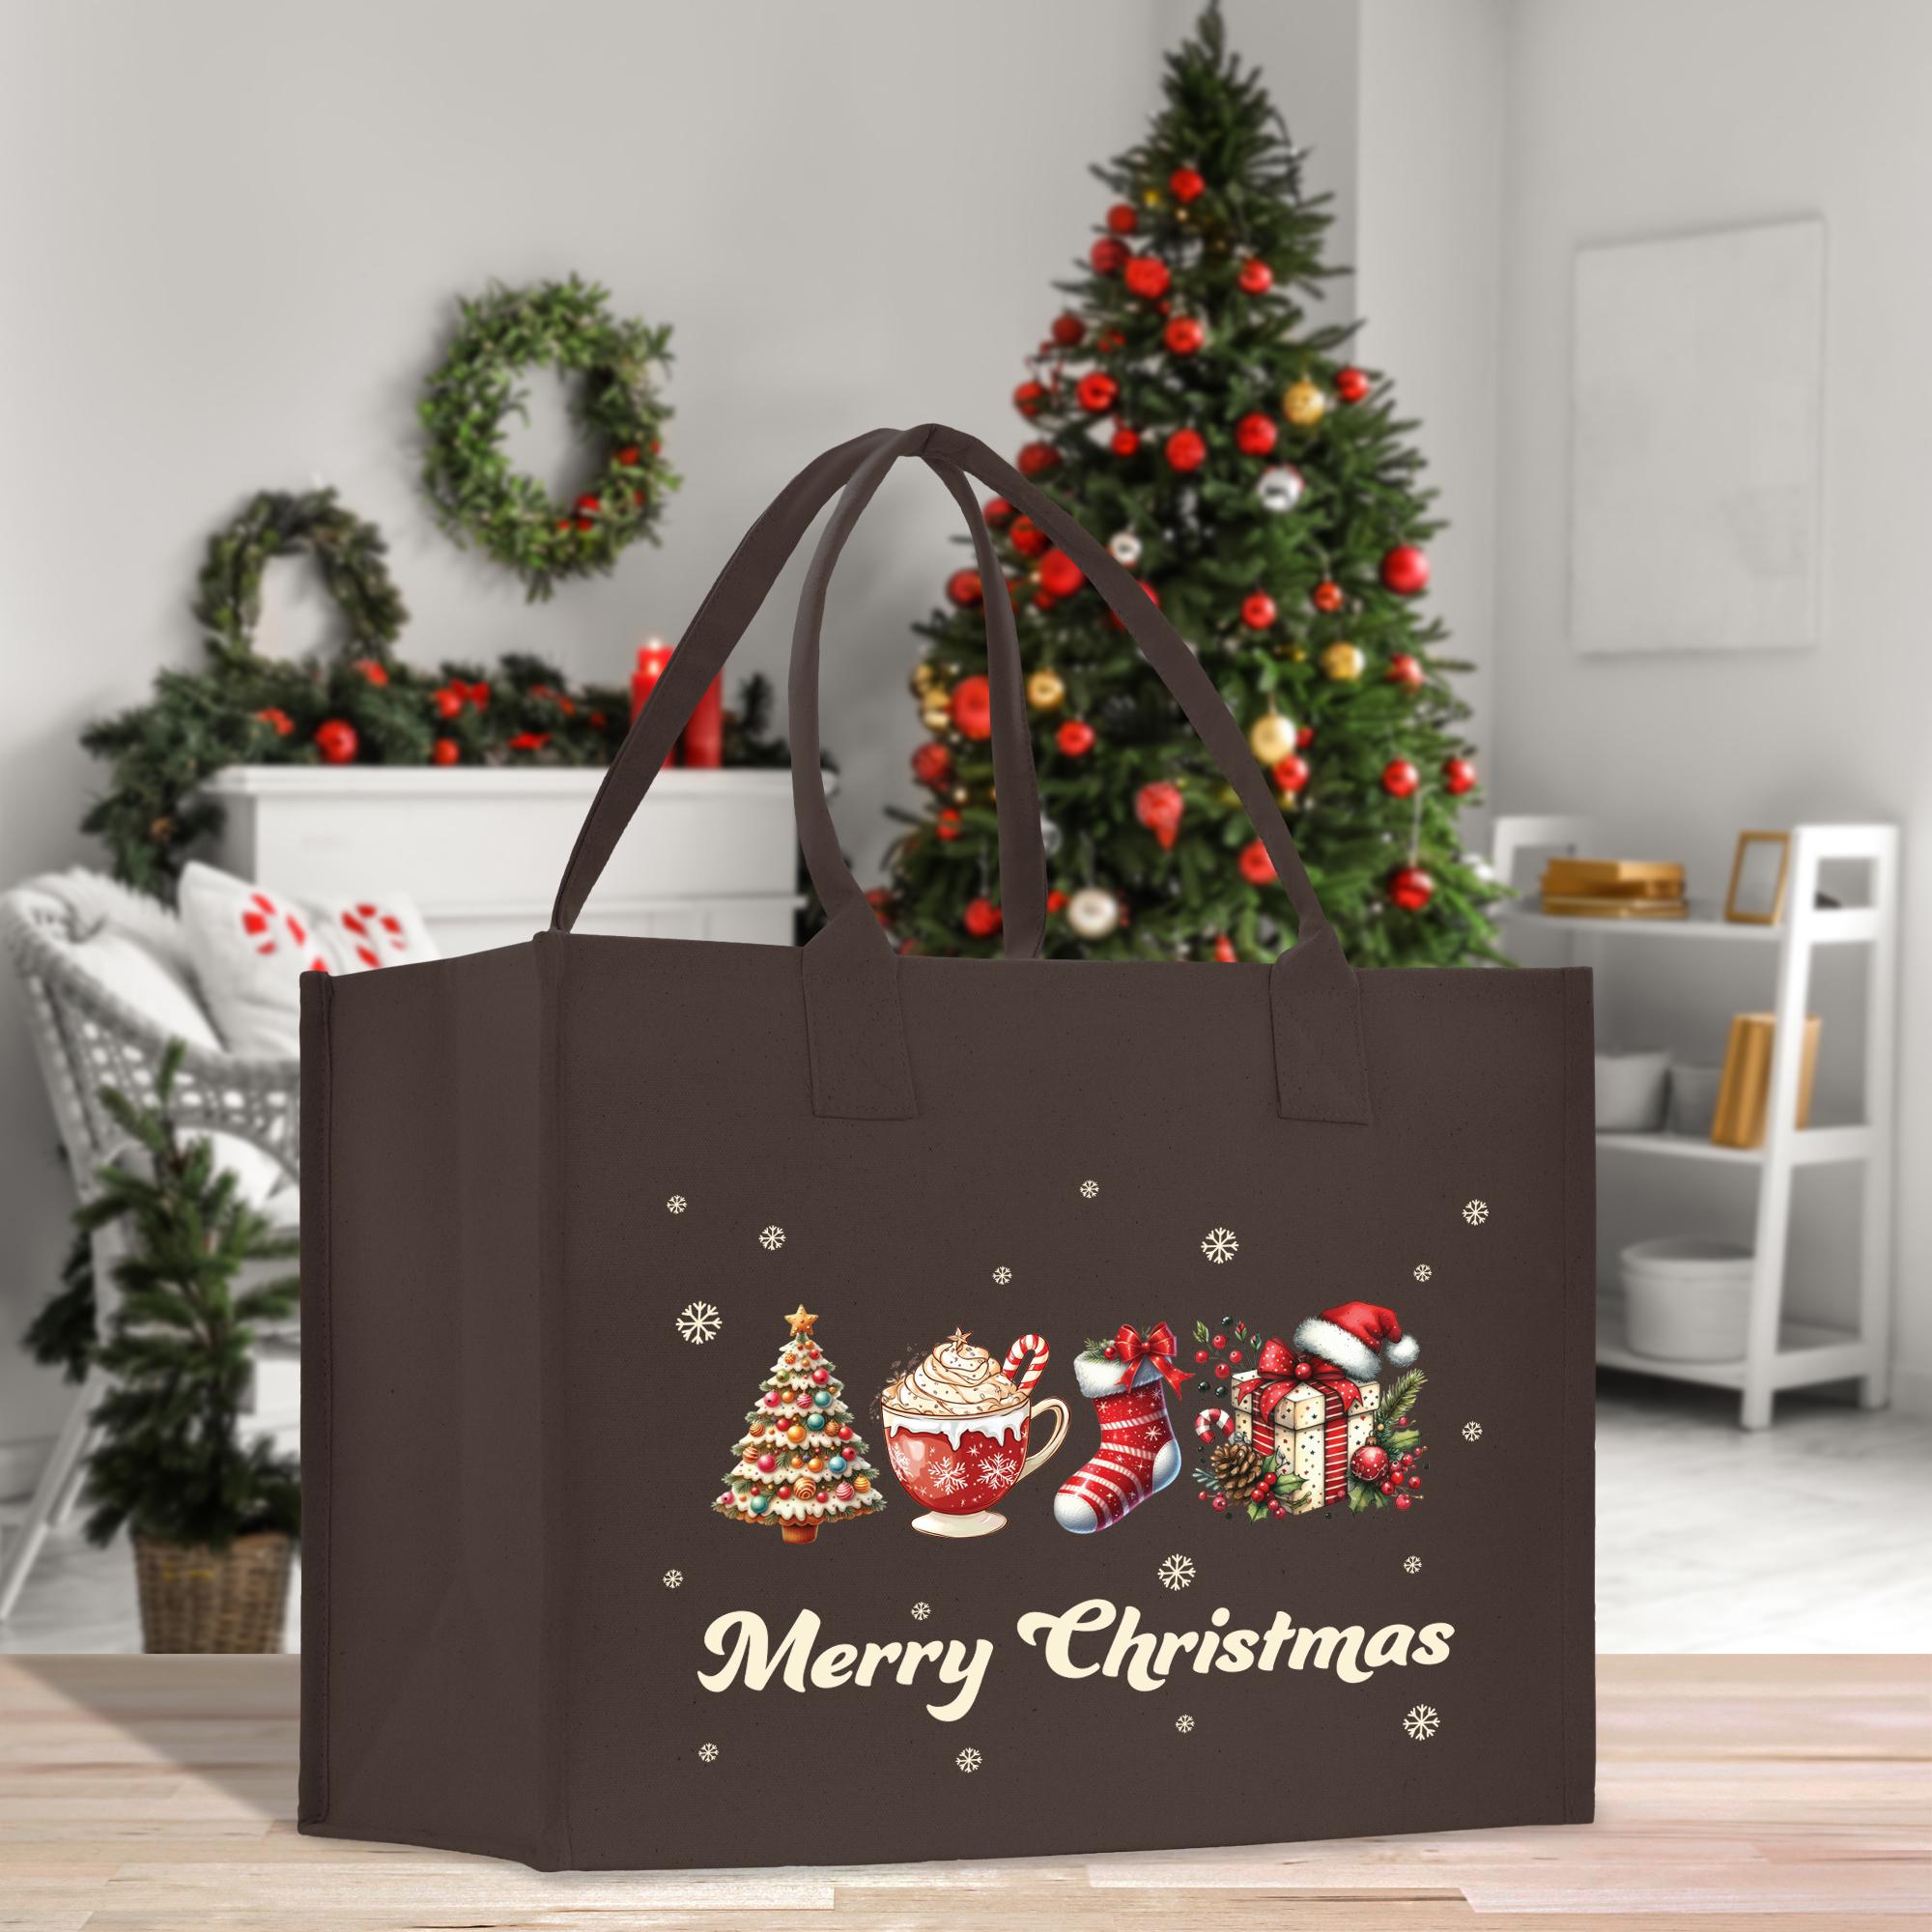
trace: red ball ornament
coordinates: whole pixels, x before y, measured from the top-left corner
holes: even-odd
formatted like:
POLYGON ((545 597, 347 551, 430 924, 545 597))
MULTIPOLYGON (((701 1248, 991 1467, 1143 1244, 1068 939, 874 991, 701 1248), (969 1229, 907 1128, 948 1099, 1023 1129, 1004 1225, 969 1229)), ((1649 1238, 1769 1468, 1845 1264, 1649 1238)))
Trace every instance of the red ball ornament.
POLYGON ((1060 914, 1065 910, 1069 896, 1063 891, 1056 889, 1048 892, 1046 903, 1046 911, 1051 916, 1060 914))
POLYGON ((1175 355, 1187 355, 1197 353, 1206 343, 1207 332, 1204 325, 1196 318, 1184 316, 1169 321, 1164 330, 1164 341, 1169 351, 1175 355))
POLYGON ((1042 440, 1036 440, 1025 445, 1018 454, 1018 467, 1023 474, 1030 478, 1049 472, 1059 465, 1061 455, 1052 443, 1042 440))
POLYGON ((1208 450, 1205 440, 1198 431, 1189 428, 1177 431, 1168 439, 1165 447, 1166 459, 1171 469, 1180 473, 1189 473, 1199 469, 1207 460, 1208 450))
POLYGON ((454 740, 441 736, 433 742, 430 761, 439 766, 456 765, 460 757, 460 749, 454 740))
POLYGON ((1119 383, 1113 376, 1103 371, 1093 371, 1082 377, 1076 386, 1076 399, 1082 408, 1093 413, 1103 413, 1113 408, 1119 396, 1119 383))
POLYGON ((1316 736, 1313 726, 1303 725, 1296 732, 1296 746, 1298 750, 1305 751, 1313 745, 1316 736))
POLYGON ((1110 440, 1110 447, 1113 454, 1121 458, 1130 457, 1138 453, 1141 443, 1141 438, 1138 431, 1123 424, 1116 429, 1110 440))
POLYGON ((1279 429, 1273 419, 1264 413, 1254 412, 1242 416, 1236 425, 1235 436, 1236 446, 1242 454, 1256 457, 1264 457, 1272 452, 1278 440, 1279 429))
POLYGON ((463 694, 451 687, 444 687, 433 693, 432 703, 438 717, 446 721, 456 718, 464 708, 466 699, 463 694))
POLYGON ((1092 725, 1078 719, 1063 722, 1056 734, 1056 741, 1061 752, 1067 756, 1082 756, 1091 751, 1097 737, 1092 725))
POLYGON ((1048 392, 1044 384, 1037 381, 1029 380, 1021 384, 1014 389, 1012 397, 1014 407, 1024 416, 1031 417, 1037 414, 1048 397, 1048 392))
POLYGON ((945 744, 928 740, 912 753, 911 766, 914 779, 921 783, 936 788, 949 784, 952 774, 952 753, 945 744))
POLYGON ((1147 783, 1136 792, 1135 809, 1138 821, 1151 832, 1162 850, 1171 850, 1176 843, 1185 810, 1184 798, 1179 786, 1171 781, 1162 781, 1147 783))
POLYGON ((1398 867, 1390 874, 1386 884, 1386 895, 1391 903, 1406 911, 1418 912, 1426 908, 1434 895, 1435 884, 1430 874, 1418 866, 1409 865, 1398 867))
POLYGON ((1041 556, 1051 546, 1050 539, 1028 518, 1022 516, 1013 522, 1009 534, 1009 540, 1013 548, 1021 556, 1032 559, 1041 556))
POLYGON ((1173 171, 1170 176, 1168 185, 1176 200, 1185 205, 1195 201, 1206 191, 1207 184, 1202 174, 1193 167, 1183 166, 1173 171))
POLYGON ((953 724, 967 739, 982 742, 991 736, 990 687, 985 675, 976 674, 962 679, 953 687, 951 702, 951 713, 953 724))
POLYGON ((1105 217, 1108 229, 1117 235, 1126 235, 1135 232, 1139 223, 1136 210, 1127 203, 1117 203, 1110 207, 1105 217))
POLYGON ((1244 845, 1238 856, 1237 867, 1244 879, 1251 884, 1260 887, 1274 883, 1277 876, 1273 862, 1263 840, 1258 838, 1244 845))
POLYGON ((1123 242, 1111 235, 1097 238, 1090 249, 1090 266, 1096 274, 1107 277, 1119 274, 1129 259, 1129 251, 1123 242))
POLYGON ((1288 753, 1273 766, 1273 778, 1278 788, 1286 793, 1296 794, 1305 788, 1311 776, 1311 768, 1306 760, 1297 753, 1288 753))
POLYGON ((1241 620, 1247 627, 1259 631, 1268 629, 1276 620, 1278 611, 1275 600, 1264 591, 1256 591, 1247 596, 1240 607, 1241 620))
POLYGON ((1051 326, 1051 338, 1057 346, 1068 349, 1078 347, 1085 338, 1085 325, 1080 317, 1070 312, 1064 312, 1057 316, 1051 326))
POLYGON ((964 927, 968 934, 977 938, 987 938, 999 932, 1004 922, 1000 908, 982 896, 974 898, 966 907, 963 918, 964 927))
MULTIPOLYGON (((1220 963, 1238 963, 1238 953, 1233 942, 1226 934, 1216 936, 1213 951, 1216 961, 1220 963)), ((1204 1353, 1201 1359, 1206 1359, 1204 1353)))
POLYGON ((1334 379, 1333 389, 1340 401, 1346 404, 1359 403, 1371 392, 1371 380, 1365 371, 1350 364, 1339 370, 1334 379))
POLYGON ((1166 294, 1172 282, 1171 271, 1163 261, 1153 256, 1136 256, 1127 261, 1122 274, 1128 292, 1147 300, 1155 300, 1166 294))
POLYGON ((1379 1484, 1389 1471, 1390 1459, 1386 1450, 1375 1443, 1366 1443, 1354 1451, 1350 1463, 1350 1471, 1363 1482, 1379 1484))
POLYGON ((1385 675, 1386 681, 1412 691, 1421 689, 1426 680, 1424 669, 1418 659, 1408 653, 1395 653, 1390 659, 1385 675))
POLYGON ((1340 585, 1332 580, 1322 580, 1314 586, 1310 594, 1311 605, 1319 611, 1329 614, 1339 611, 1344 604, 1344 594, 1340 585))
POLYGON ((1462 796, 1474 789, 1479 781, 1477 768, 1473 761, 1463 757, 1452 757, 1444 762, 1442 769, 1443 789, 1451 795, 1462 796))
POLYGON ((1407 798, 1415 792, 1420 782, 1420 774, 1416 765, 1408 759, 1395 758, 1384 765, 1380 777, 1380 782, 1385 792, 1396 798, 1407 798))
POLYGON ((989 527, 996 529, 1003 528, 1013 519, 1013 507, 1005 497, 995 497, 986 500, 982 508, 983 517, 989 527))
POLYGON ((1080 590, 1085 581, 1084 574, 1078 564, 1063 551, 1054 548, 1038 563, 1037 576, 1041 588, 1056 599, 1070 597, 1080 590))
POLYGON ((1430 565, 1426 553, 1417 546, 1405 544, 1394 547, 1385 554, 1380 564, 1380 581, 1390 590, 1402 596, 1413 596, 1425 589, 1430 582, 1430 565))
POLYGON ((947 596, 954 605, 963 608, 977 607, 983 602, 983 585, 978 570, 960 569, 949 578, 946 587, 947 596))
POLYGON ((1274 278, 1271 269, 1267 263, 1258 258, 1249 258, 1241 267, 1237 274, 1237 284, 1244 293, 1254 296, 1264 294, 1271 288, 1274 278))
POLYGON ((359 738, 353 725, 345 721, 330 719, 319 725, 312 738, 324 761, 330 764, 345 764, 355 760, 359 747, 359 738))

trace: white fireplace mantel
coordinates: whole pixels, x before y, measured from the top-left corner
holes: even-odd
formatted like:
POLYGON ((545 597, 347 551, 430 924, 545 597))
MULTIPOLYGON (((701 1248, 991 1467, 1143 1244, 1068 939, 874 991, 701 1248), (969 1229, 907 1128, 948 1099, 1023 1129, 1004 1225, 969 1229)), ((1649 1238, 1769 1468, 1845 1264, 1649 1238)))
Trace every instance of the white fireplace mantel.
MULTIPOLYGON (((226 814, 211 862, 305 901, 397 891, 414 899, 445 952, 458 952, 523 941, 546 926, 565 863, 604 773, 602 768, 240 766, 224 769, 204 787, 226 814)), ((578 928, 584 931, 789 944, 798 898, 790 773, 782 769, 672 770, 661 774, 606 867, 578 928)))

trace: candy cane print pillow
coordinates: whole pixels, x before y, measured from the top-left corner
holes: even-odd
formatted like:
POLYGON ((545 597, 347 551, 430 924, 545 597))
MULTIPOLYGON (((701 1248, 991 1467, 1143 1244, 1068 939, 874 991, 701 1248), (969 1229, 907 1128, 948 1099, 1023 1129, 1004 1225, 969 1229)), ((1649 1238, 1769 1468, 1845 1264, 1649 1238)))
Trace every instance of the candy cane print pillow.
POLYGON ((231 1051, 249 1058, 292 1057, 298 1051, 300 973, 311 970, 352 974, 438 956, 438 949, 412 901, 396 894, 374 895, 321 908, 193 862, 181 878, 180 908, 197 979, 216 1029, 231 1051))

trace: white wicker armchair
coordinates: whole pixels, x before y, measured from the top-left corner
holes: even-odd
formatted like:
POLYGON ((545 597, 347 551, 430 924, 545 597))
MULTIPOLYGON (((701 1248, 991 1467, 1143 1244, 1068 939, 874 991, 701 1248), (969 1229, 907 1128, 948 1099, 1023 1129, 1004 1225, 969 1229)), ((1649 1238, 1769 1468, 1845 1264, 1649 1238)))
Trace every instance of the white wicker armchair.
MULTIPOLYGON (((296 1059, 243 1060, 226 1052, 197 1001, 185 939, 172 912, 93 874, 78 872, 41 878, 0 896, 0 934, 21 976, 35 1045, 78 1196, 84 1202, 97 1191, 97 1172, 126 1151, 125 1135, 99 1098, 102 1086, 113 1085, 139 1106, 153 1103, 160 1061, 171 1039, 181 1037, 185 1047, 171 1112, 182 1124, 213 1133, 231 1165, 250 1167, 243 1187, 276 1220, 293 1224, 295 1188, 268 1198, 275 1179, 296 1179, 298 1160, 298 1063, 296 1059), (148 1009, 123 989, 147 985, 157 996, 148 1009)), ((79 1490, 88 1447, 88 1415, 100 1391, 92 1380, 78 1391, 22 1520, 0 1550, 0 1622, 9 1617, 47 1532, 70 1512, 79 1490)), ((103 1311, 117 1253, 112 1228, 94 1236, 95 1276, 103 1311)))

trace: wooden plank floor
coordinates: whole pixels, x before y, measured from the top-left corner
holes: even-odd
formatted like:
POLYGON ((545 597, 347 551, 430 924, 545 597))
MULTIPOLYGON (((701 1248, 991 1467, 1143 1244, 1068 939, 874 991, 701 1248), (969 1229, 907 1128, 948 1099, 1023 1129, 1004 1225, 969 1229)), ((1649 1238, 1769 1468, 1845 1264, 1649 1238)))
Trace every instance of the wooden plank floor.
POLYGON ((1932 1660, 1924 1657, 1623 1657, 1600 1659, 1601 1757, 1597 1825, 1192 1852, 979 1863, 668 1875, 538 1874, 489 1860, 299 1837, 293 1828, 298 1690, 295 1659, 52 1657, 0 1660, 0 1929, 319 1932, 410 1927, 771 1928, 779 1912, 807 1926, 902 1932, 1094 1932, 1266 1925, 1399 1932, 1492 1922, 1523 1932, 1588 1919, 1591 1932, 1669 1926, 1923 1927, 1932 1916, 1932 1660))

